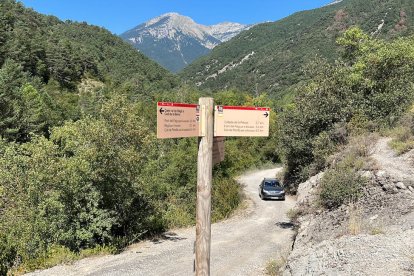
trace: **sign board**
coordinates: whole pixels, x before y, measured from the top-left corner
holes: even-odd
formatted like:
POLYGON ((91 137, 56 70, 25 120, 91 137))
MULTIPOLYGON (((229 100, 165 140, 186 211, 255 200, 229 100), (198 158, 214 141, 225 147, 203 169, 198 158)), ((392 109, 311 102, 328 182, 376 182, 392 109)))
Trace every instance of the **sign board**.
POLYGON ((213 166, 223 161, 224 161, 225 154, 224 156, 225 149, 224 146, 225 137, 214 137, 213 140, 213 154, 212 152, 213 158, 213 166))
POLYGON ((167 138, 192 137, 196 137, 200 136, 200 106, 195 104, 172 103, 168 102, 157 102, 157 137, 162 139, 167 138))
POLYGON ((214 136, 233 136, 256 137, 269 137, 269 126, 270 108, 264 107, 252 107, 230 106, 216 106, 215 111, 214 136))

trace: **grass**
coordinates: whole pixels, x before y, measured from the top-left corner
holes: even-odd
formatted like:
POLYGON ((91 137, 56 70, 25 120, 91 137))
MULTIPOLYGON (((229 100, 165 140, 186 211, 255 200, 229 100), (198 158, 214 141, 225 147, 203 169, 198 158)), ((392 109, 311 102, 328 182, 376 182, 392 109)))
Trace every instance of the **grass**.
POLYGON ((35 259, 30 260, 21 264, 18 268, 12 269, 8 272, 8 275, 22 275, 29 272, 33 271, 37 269, 46 269, 57 265, 64 264, 70 264, 78 260, 89 257, 94 256, 101 256, 105 255, 114 254, 117 252, 117 248, 110 246, 97 246, 93 248, 81 250, 79 253, 75 253, 66 247, 58 245, 52 245, 47 251, 44 255, 35 259))
POLYGON ((361 217, 362 210, 358 207, 355 205, 351 203, 349 207, 349 219, 348 230, 350 235, 357 235, 361 233, 362 227, 362 215, 361 217))
POLYGON ((387 135, 393 138, 393 139, 389 144, 391 148, 395 150, 398 155, 403 154, 413 149, 414 149, 414 122, 413 115, 405 115, 401 120, 400 125, 388 131, 387 135))
POLYGON ((385 233, 382 229, 378 227, 374 227, 373 229, 372 227, 370 234, 373 235, 378 235, 385 234, 385 233))
POLYGON ((278 276, 283 274, 283 268, 285 267, 287 260, 287 258, 282 256, 278 257, 280 258, 269 260, 266 265, 265 272, 266 275, 274 276, 278 276))

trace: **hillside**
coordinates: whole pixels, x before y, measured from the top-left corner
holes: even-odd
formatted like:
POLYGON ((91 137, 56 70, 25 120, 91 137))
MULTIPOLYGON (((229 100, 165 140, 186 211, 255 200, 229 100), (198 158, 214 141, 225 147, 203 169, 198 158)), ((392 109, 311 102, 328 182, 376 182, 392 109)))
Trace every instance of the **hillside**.
POLYGON ((411 0, 371 0, 367 1, 355 0, 344 0, 344 1, 313 10, 300 12, 279 21, 257 25, 248 31, 242 33, 226 43, 217 46, 209 55, 198 60, 183 70, 182 77, 202 88, 206 88, 215 91, 227 88, 235 88, 252 93, 267 92, 276 97, 280 97, 284 94, 289 93, 289 88, 306 78, 302 70, 303 66, 312 61, 316 56, 323 57, 331 61, 339 57, 340 53, 335 45, 335 41, 339 34, 351 26, 358 25, 368 33, 375 32, 384 19, 386 24, 374 35, 383 38, 390 38, 409 34, 413 32, 414 5, 411 0))
POLYGON ((318 175, 303 183, 299 187, 298 201, 295 208, 300 215, 297 219, 300 223, 293 249, 287 261, 285 275, 322 274, 335 275, 339 274, 354 275, 360 274, 367 275, 394 275, 413 275, 414 269, 414 261, 413 257, 414 247, 414 180, 413 175, 414 167, 412 161, 414 157, 413 149, 399 157, 389 146, 389 137, 365 141, 365 145, 370 153, 367 157, 375 164, 375 168, 366 168, 360 173, 365 177, 368 184, 363 188, 359 199, 349 204, 345 204, 334 210, 319 210, 318 205, 318 195, 322 184, 323 174, 318 175))
POLYGON ((181 15, 177 13, 167 13, 152 19, 120 35, 126 41, 135 47, 140 51, 164 67, 173 72, 178 72, 199 57, 207 55, 213 48, 223 42, 227 41, 241 32, 251 27, 250 25, 245 25, 236 23, 226 22, 210 26, 201 25, 195 22, 189 17, 181 15))
MULTIPOLYGON (((68 21, 64 22, 55 17, 42 15, 30 9, 26 9, 23 5, 12 0, 5 0, 0 3, 1 12, 0 17, 0 67, 8 60, 12 60, 22 67, 22 71, 33 77, 38 77, 44 85, 52 81, 57 81, 61 87, 74 88, 83 78, 90 77, 103 82, 118 85, 132 78, 140 78, 145 85, 151 82, 152 89, 166 89, 176 86, 177 82, 173 76, 130 46, 105 29, 87 24, 68 21)), ((152 90, 146 87, 145 91, 152 90)))
POLYGON ((135 98, 148 98, 155 91, 165 91, 178 86, 178 79, 116 36, 102 28, 81 23, 67 21, 63 22, 55 17, 42 15, 12 0, 0 1, 0 79, 1 89, 0 106, 3 111, 0 115, 0 134, 3 138, 22 141, 30 131, 37 133, 47 133, 49 127, 62 124, 66 119, 79 119, 83 113, 91 113, 93 109, 99 109, 98 101, 107 97, 116 89, 116 94, 126 93, 135 98), (36 117, 23 107, 33 104, 33 95, 25 99, 32 102, 26 104, 21 88, 30 83, 39 99, 36 117))

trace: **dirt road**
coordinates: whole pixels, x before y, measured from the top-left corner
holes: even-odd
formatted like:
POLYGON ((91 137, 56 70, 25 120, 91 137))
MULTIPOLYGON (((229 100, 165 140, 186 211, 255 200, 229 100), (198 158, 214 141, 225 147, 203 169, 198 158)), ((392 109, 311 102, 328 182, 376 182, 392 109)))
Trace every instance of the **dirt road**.
MULTIPOLYGON (((245 193, 249 199, 249 207, 244 212, 226 221, 212 225, 211 274, 223 276, 228 275, 262 275, 267 262, 278 257, 282 253, 289 249, 292 243, 293 232, 286 216, 286 212, 295 205, 294 198, 287 197, 285 201, 262 201, 258 195, 258 184, 263 177, 274 177, 279 169, 274 169, 250 173, 240 177, 240 183, 245 186, 245 193)), ((119 255, 91 258, 79 261, 69 266, 59 266, 43 271, 35 272, 30 275, 158 275, 180 275, 193 275, 193 246, 195 239, 195 228, 188 228, 166 233, 162 239, 144 242, 135 245, 119 255)))

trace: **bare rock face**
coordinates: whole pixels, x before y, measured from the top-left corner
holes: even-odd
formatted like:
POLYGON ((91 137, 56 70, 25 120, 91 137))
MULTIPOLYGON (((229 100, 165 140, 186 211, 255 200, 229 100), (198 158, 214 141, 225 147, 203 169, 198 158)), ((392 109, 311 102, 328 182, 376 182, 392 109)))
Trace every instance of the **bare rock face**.
POLYGON ((369 183, 364 189, 363 194, 356 203, 342 206, 333 210, 322 210, 315 207, 317 196, 317 189, 323 174, 318 175, 299 185, 297 207, 310 211, 299 218, 299 227, 292 251, 288 258, 284 275, 414 275, 414 188, 409 173, 413 168, 411 162, 405 162, 406 157, 392 155, 384 141, 380 139, 378 148, 375 155, 387 164, 393 163, 392 167, 384 165, 378 171, 364 171, 360 174, 367 178, 369 183), (385 158, 382 154, 381 149, 386 154, 385 158))
POLYGON ((411 257, 414 250, 414 229, 407 231, 397 232, 393 235, 372 235, 364 234, 353 236, 344 236, 337 239, 333 239, 325 240, 313 246, 305 248, 299 252, 296 249, 289 258, 289 263, 284 275, 408 275, 413 275, 414 271, 414 264, 411 257))
POLYGON ((300 184, 298 189, 297 196, 297 201, 299 205, 308 204, 314 201, 315 199, 316 190, 322 177, 324 173, 322 172, 312 177, 307 181, 303 183, 300 184))

